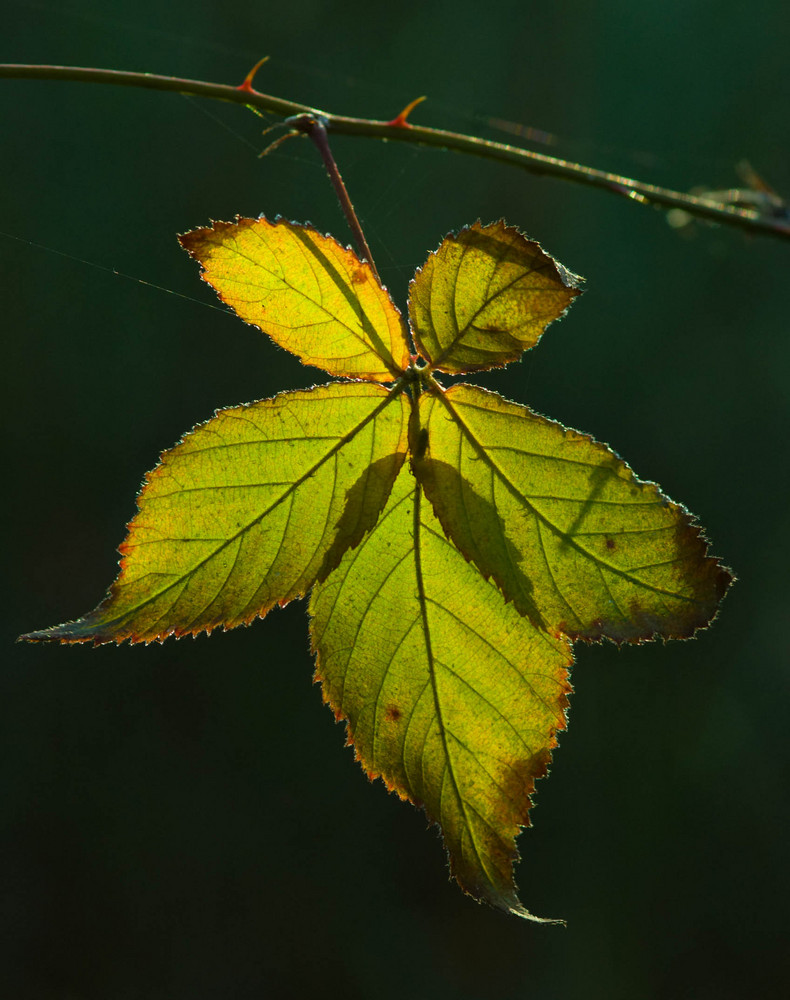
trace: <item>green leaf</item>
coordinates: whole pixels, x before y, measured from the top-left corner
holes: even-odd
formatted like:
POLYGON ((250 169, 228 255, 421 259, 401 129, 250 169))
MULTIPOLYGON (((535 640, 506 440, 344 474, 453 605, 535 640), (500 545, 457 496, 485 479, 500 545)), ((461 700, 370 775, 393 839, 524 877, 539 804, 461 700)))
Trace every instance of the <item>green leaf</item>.
POLYGON ((235 223, 215 222, 211 228, 200 228, 178 237, 182 245, 203 267, 202 276, 243 320, 260 328, 276 342, 308 363, 322 368, 335 375, 381 381, 396 379, 409 362, 409 349, 402 318, 384 288, 378 282, 370 265, 333 239, 310 228, 279 220, 239 218, 235 223))
POLYGON ((436 369, 456 373, 499 367, 518 359, 524 351, 535 345, 548 324, 562 316, 575 296, 581 293, 577 285, 581 280, 544 253, 539 244, 528 240, 517 230, 500 222, 483 227, 479 222, 447 237, 414 278, 410 288, 409 313, 415 340, 421 355, 436 369))
POLYGON ((430 442, 414 467, 447 533, 487 577, 493 577, 509 600, 536 623, 574 638, 637 641, 655 637, 686 638, 709 623, 732 577, 716 560, 707 556, 707 543, 687 511, 662 494, 656 484, 639 480, 628 466, 606 446, 478 387, 460 384, 446 391, 422 395, 420 419, 430 442))
POLYGON ((232 627, 265 615, 273 606, 303 596, 315 581, 336 565, 346 548, 355 545, 376 520, 405 456, 405 405, 402 397, 376 385, 332 384, 306 391, 284 393, 272 399, 224 410, 186 435, 148 476, 138 501, 139 509, 121 549, 121 572, 106 600, 97 609, 77 621, 26 635, 27 639, 58 639, 70 642, 145 641, 232 627))
POLYGON ((381 777, 392 791, 420 806, 441 827, 454 876, 469 894, 523 917, 533 917, 518 901, 512 879, 516 835, 526 819, 535 779, 545 774, 557 731, 565 727, 571 645, 565 640, 538 629, 504 602, 496 587, 484 580, 446 538, 408 468, 403 468, 378 524, 357 549, 347 552, 336 571, 314 588, 310 604, 312 642, 324 695, 338 718, 346 719, 357 757, 370 777, 381 777))
POLYGON ((180 238, 224 301, 306 362, 354 379, 225 410, 187 435, 147 478, 122 551, 121 573, 104 603, 79 621, 27 634, 27 639, 69 642, 148 641, 242 624, 312 590, 310 630, 325 698, 347 725, 362 766, 439 823, 457 882, 476 898, 535 920, 518 899, 512 877, 516 835, 527 822, 530 797, 565 723, 571 639, 628 641, 689 636, 712 620, 732 575, 713 558, 690 513, 641 480, 605 445, 475 386, 457 385, 445 391, 433 375, 436 368, 455 373, 506 364, 532 345, 578 293, 577 279, 512 227, 476 224, 445 240, 413 280, 409 311, 420 356, 412 359, 400 317, 369 266, 333 240, 295 223, 242 219, 194 231, 180 238))

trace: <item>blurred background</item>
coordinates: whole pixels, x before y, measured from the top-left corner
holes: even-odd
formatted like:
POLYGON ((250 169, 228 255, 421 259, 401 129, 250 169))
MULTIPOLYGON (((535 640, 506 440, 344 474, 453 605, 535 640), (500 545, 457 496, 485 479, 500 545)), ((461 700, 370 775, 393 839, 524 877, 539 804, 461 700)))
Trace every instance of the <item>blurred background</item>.
MULTIPOLYGON (((304 605, 296 603, 245 630, 144 648, 14 646, 17 634, 76 617, 97 605, 115 574, 117 553, 141 478, 165 448, 217 408, 320 382, 321 376, 219 309, 175 233, 233 215, 282 214, 348 240, 344 221, 312 146, 294 139, 261 161, 263 121, 244 109, 168 94, 71 83, 0 80, 0 264, 3 292, 6 578, 2 612, 2 846, 0 968, 18 1000, 158 1000, 322 996, 384 1000, 399 997, 696 1000, 788 996, 788 535, 788 268, 790 244, 703 225, 672 228, 663 213, 598 191, 443 151, 339 137, 332 144, 386 283, 402 307, 412 272, 450 229, 506 217, 588 281, 586 295, 522 362, 479 381, 603 440, 701 518, 717 554, 740 576, 710 631, 686 643, 578 648, 570 722, 521 843, 517 879, 524 902, 535 914, 568 919, 567 929, 526 924, 474 903, 449 882, 441 842, 420 813, 366 781, 312 681, 304 605)), ((0 61, 100 66, 238 83, 259 56, 272 55, 256 79, 258 89, 334 112, 387 119, 423 93, 415 122, 530 145, 529 128, 551 134, 537 150, 678 189, 734 187, 741 158, 788 196, 789 20, 776 0, 665 3, 432 0, 412 7, 357 2, 0 0, 0 61)))

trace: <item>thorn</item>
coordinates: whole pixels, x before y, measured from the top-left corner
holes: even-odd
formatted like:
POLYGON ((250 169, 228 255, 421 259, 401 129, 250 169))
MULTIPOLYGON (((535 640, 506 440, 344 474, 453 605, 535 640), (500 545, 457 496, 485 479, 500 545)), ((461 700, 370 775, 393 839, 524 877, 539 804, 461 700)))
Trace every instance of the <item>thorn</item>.
POLYGON ((260 59, 252 68, 247 75, 244 80, 236 89, 247 92, 255 93, 252 82, 256 74, 262 65, 271 58, 267 55, 260 59))
POLYGON ((416 106, 426 100, 426 96, 421 96, 410 102, 395 118, 385 124, 391 127, 411 128, 411 126, 407 119, 410 114, 416 106))

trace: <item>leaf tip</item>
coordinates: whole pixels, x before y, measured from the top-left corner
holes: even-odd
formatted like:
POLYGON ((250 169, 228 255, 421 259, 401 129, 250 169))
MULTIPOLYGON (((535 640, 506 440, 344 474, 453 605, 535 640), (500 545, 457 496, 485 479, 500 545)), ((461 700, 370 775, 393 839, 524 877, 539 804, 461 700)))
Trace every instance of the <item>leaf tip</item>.
POLYGON ((545 925, 560 926, 567 929, 567 921, 563 918, 546 918, 537 916, 529 911, 519 903, 517 906, 509 906, 506 911, 509 914, 530 922, 545 925))

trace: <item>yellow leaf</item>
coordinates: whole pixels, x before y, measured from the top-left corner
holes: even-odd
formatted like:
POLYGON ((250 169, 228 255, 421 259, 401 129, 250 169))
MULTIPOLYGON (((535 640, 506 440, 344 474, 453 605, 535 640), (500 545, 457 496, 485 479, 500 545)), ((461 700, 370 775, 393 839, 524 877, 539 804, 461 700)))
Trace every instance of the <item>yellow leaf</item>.
POLYGON ((409 362, 409 348, 402 318, 367 262, 362 262, 352 251, 310 227, 279 220, 239 218, 235 223, 215 222, 212 228, 199 228, 179 237, 181 244, 203 266, 203 277, 245 322, 255 325, 307 364, 318 366, 335 375, 388 382, 398 378, 409 362))
POLYGON ((454 876, 468 893, 519 916, 535 919, 518 900, 512 876, 516 835, 525 824, 536 777, 545 775, 557 731, 564 728, 571 659, 569 642, 535 628, 449 543, 408 468, 403 466, 379 523, 324 582, 314 587, 310 605, 312 640, 324 696, 339 718, 346 719, 357 756, 370 777, 382 777, 391 790, 425 808, 429 817, 440 825, 454 876))
POLYGON ((121 572, 104 603, 77 621, 26 635, 28 639, 74 642, 149 641, 247 623, 274 607, 304 595, 316 580, 331 571, 347 548, 354 546, 377 519, 406 453, 406 407, 402 396, 374 385, 336 383, 306 391, 284 393, 272 399, 224 410, 186 435, 148 476, 139 499, 139 511, 121 548, 121 572))
POLYGON ((486 576, 494 578, 507 598, 538 625, 575 638, 638 641, 656 636, 682 638, 709 624, 732 575, 707 553, 707 543, 689 512, 663 495, 655 483, 640 481, 628 466, 606 446, 479 387, 461 384, 422 396, 420 421, 427 434, 427 443, 413 465, 447 533, 486 576))
POLYGON ((417 273, 410 286, 409 313, 416 346, 433 368, 456 373, 500 367, 519 358, 524 351, 535 345, 548 324, 563 315, 573 298, 580 293, 578 278, 543 252, 539 244, 529 240, 516 229, 499 222, 486 226, 476 223, 448 236, 417 273))

